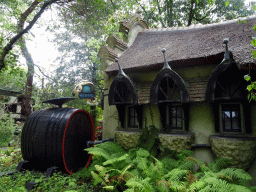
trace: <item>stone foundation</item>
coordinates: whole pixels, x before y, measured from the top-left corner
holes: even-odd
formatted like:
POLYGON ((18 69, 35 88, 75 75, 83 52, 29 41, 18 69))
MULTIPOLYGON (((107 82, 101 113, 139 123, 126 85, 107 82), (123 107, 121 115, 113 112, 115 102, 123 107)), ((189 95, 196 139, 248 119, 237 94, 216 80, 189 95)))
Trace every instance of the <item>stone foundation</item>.
POLYGON ((120 131, 116 131, 115 134, 115 138, 116 142, 120 144, 123 148, 127 149, 131 149, 137 146, 138 142, 139 139, 142 133, 140 132, 136 132, 120 131))
POLYGON ((160 146, 162 151, 165 148, 167 148, 171 150, 176 150, 174 151, 180 152, 183 150, 190 150, 192 145, 194 141, 194 135, 189 133, 185 134, 159 134, 159 137, 161 146, 160 146))
POLYGON ((232 136, 234 137, 228 136, 220 136, 212 135, 211 137, 210 135, 210 140, 212 148, 213 153, 219 158, 225 158, 230 159, 233 168, 234 167, 239 168, 247 170, 251 165, 253 162, 255 158, 256 142, 256 138, 254 137, 246 137, 232 136))

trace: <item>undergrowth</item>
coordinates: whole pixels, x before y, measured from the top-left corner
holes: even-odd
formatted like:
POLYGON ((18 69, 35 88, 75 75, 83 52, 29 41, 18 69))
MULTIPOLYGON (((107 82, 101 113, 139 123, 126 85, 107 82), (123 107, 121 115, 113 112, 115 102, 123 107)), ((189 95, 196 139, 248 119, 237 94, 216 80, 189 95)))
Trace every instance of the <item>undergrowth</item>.
MULTIPOLYGON (((37 184, 35 189, 31 190, 31 192, 63 191, 70 192, 85 192, 83 191, 92 192, 96 192, 101 191, 101 187, 96 187, 89 181, 82 179, 76 178, 67 174, 59 172, 54 174, 53 176, 45 180, 42 178, 45 177, 45 173, 41 172, 29 171, 22 171, 12 175, 8 175, 0 176, 0 192, 14 191, 15 192, 27 192, 26 186, 28 182, 36 181, 41 183, 37 184)), ((15 170, 19 162, 23 160, 20 148, 8 147, 6 150, 0 150, 0 173, 5 172, 11 171, 15 170)))
POLYGON ((16 125, 14 122, 13 118, 11 118, 10 114, 8 114, 4 113, 3 117, 0 120, 0 147, 4 147, 8 146, 8 144, 13 138, 13 132, 15 131, 16 125))
POLYGON ((227 168, 229 162, 225 159, 218 159, 214 164, 206 164, 192 157, 193 152, 185 150, 180 153, 173 152, 166 153, 157 157, 152 156, 146 149, 140 148, 132 149, 127 152, 116 143, 106 142, 84 150, 94 155, 93 158, 93 162, 88 169, 83 169, 72 176, 84 180, 88 180, 92 178, 95 186, 100 186, 106 191, 123 191, 127 192, 142 191, 157 191, 161 192, 174 191, 207 191, 205 192, 214 191, 239 191, 248 192, 255 189, 255 187, 250 187, 251 176, 245 171, 241 169, 231 168, 227 168), (199 169, 195 171, 195 167, 199 169))

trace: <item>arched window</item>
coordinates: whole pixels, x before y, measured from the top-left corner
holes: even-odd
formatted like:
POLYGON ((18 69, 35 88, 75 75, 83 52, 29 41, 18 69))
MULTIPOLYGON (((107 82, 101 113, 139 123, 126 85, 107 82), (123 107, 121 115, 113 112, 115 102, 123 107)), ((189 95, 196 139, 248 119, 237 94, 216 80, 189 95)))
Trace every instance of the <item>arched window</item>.
POLYGON ((159 104, 158 106, 161 118, 162 126, 162 132, 168 133, 169 132, 175 131, 188 130, 188 109, 189 95, 183 80, 176 72, 169 68, 163 68, 159 73, 152 84, 150 93, 150 97, 151 103, 159 104))
POLYGON ((131 81, 127 76, 117 76, 113 81, 110 87, 109 94, 109 105, 125 104, 129 104, 136 105, 138 101, 136 92, 134 86, 131 81))
POLYGON ((159 102, 168 101, 173 101, 180 102, 180 96, 179 91, 177 85, 173 80, 173 79, 168 76, 167 76, 163 78, 159 84, 158 89, 158 100, 159 102))
POLYGON ((235 63, 228 64, 220 64, 212 73, 208 81, 206 94, 207 101, 211 103, 214 115, 215 123, 215 128, 216 132, 225 133, 240 133, 251 133, 251 123, 250 117, 251 115, 249 103, 247 97, 248 94, 246 89, 247 83, 243 77, 244 75, 242 71, 240 71, 235 63))

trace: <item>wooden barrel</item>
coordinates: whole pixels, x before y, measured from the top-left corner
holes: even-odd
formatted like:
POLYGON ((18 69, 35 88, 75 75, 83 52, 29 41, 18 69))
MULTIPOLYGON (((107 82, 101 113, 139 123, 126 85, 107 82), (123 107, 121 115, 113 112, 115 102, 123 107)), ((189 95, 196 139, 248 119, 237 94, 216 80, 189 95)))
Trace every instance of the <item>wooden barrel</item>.
POLYGON ((70 174, 72 174, 82 167, 87 167, 90 163, 92 157, 83 149, 87 148, 87 141, 95 141, 95 135, 93 121, 90 114, 86 111, 81 109, 67 108, 50 108, 45 110, 39 110, 32 113, 28 118, 22 130, 21 143, 21 148, 23 159, 36 164, 47 166, 56 166, 65 169, 70 174))

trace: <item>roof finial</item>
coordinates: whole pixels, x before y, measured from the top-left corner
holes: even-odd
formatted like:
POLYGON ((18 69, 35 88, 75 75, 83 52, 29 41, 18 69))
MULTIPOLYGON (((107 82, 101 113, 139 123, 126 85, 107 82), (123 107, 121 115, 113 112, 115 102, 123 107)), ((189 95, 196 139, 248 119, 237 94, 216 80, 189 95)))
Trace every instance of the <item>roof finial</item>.
POLYGON ((165 55, 166 49, 164 48, 161 50, 164 56, 164 65, 163 69, 166 68, 172 69, 171 68, 167 62, 166 59, 165 55))
POLYGON ((121 75, 119 74, 126 76, 126 75, 122 69, 118 61, 118 58, 115 58, 115 63, 116 61, 119 67, 119 71, 118 75, 121 75))
POLYGON ((228 44, 229 40, 230 39, 226 38, 223 40, 223 44, 226 44, 226 47, 224 57, 226 60, 230 60, 230 56, 228 48, 228 44))

